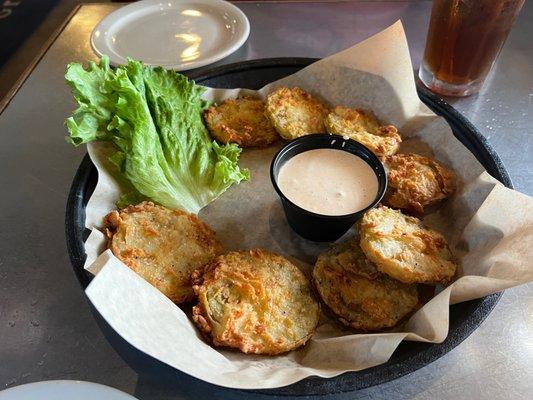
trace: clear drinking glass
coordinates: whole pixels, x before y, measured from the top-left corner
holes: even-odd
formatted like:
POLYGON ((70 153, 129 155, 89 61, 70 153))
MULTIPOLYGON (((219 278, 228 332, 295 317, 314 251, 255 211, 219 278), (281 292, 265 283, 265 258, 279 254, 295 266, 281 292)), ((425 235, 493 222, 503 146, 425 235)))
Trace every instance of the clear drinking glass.
POLYGON ((431 16, 424 56, 419 71, 419 76, 422 82, 431 90, 442 95, 459 96, 465 96, 478 92, 499 53, 518 14, 525 0, 433 0, 431 16))

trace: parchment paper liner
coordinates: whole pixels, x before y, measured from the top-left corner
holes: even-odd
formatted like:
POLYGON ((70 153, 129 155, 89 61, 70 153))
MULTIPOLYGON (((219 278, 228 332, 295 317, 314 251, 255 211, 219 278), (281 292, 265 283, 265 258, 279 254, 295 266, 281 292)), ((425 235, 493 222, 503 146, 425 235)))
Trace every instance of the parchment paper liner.
MULTIPOLYGON (((98 183, 86 209, 86 227, 93 230, 85 245, 87 254, 86 268, 96 275, 86 292, 91 302, 108 323, 130 344, 153 357, 197 378, 225 387, 258 389, 284 386, 312 375, 331 377, 349 371, 356 371, 386 362, 402 340, 440 343, 446 338, 448 331, 449 305, 481 297, 533 280, 533 230, 532 199, 503 186, 487 174, 475 158, 453 135, 445 120, 432 113, 417 97, 406 39, 401 23, 397 22, 382 32, 355 46, 317 62, 293 75, 272 83, 256 93, 262 97, 280 86, 299 86, 333 105, 355 106, 370 109, 384 122, 396 125, 405 139, 400 152, 413 151, 434 157, 455 170, 459 178, 459 191, 437 211, 425 218, 426 223, 444 234, 462 263, 455 282, 443 290, 409 319, 399 332, 355 335, 324 316, 315 335, 303 349, 275 357, 245 355, 235 351, 212 348, 204 342, 185 313, 114 257, 106 247, 104 236, 95 228, 101 226, 103 216, 115 207, 123 182, 112 176, 113 167, 106 160, 113 147, 104 143, 89 143, 89 154, 99 173, 98 183)), ((270 183, 268 168, 273 155, 280 144, 264 149, 243 151, 240 164, 251 170, 252 180, 233 187, 199 213, 200 217, 213 227, 227 250, 247 249, 261 247, 277 252, 289 258, 308 273, 318 254, 329 246, 303 240, 291 231, 286 222, 278 199, 270 183)), ((209 89, 205 97, 213 101, 256 92, 245 89, 209 89)))

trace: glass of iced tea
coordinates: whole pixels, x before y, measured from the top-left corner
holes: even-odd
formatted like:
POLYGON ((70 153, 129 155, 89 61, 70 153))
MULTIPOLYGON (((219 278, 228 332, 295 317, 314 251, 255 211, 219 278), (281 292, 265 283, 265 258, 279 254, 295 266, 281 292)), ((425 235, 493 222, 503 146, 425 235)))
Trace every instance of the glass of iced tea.
POLYGON ((478 92, 500 51, 516 17, 520 10, 525 0, 433 0, 431 16, 424 56, 419 71, 419 76, 422 82, 431 90, 442 95, 457 96, 465 96, 478 92))

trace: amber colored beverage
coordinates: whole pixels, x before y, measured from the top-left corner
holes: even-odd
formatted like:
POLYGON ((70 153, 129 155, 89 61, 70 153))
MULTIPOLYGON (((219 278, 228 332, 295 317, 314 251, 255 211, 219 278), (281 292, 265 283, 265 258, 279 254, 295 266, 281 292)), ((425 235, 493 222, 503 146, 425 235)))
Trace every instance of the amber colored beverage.
POLYGON ((465 96, 479 91, 485 78, 490 70, 504 43, 515 19, 525 0, 434 0, 432 10, 424 57, 419 72, 420 79, 429 89, 440 94, 454 96, 465 96))

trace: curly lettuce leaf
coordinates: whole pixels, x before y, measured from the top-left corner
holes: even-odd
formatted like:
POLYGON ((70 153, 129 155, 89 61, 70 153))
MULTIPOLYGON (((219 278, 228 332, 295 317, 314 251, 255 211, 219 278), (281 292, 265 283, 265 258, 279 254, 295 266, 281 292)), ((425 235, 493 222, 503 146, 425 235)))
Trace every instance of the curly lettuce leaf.
POLYGON ((65 77, 79 106, 66 121, 68 132, 67 141, 76 146, 96 140, 113 142, 118 151, 111 156, 111 160, 139 193, 129 193, 118 202, 122 207, 135 199, 146 198, 170 208, 177 208, 195 213, 218 197, 233 184, 249 178, 249 172, 239 168, 238 161, 241 150, 236 144, 220 145, 211 139, 202 121, 202 112, 208 104, 201 97, 205 89, 178 73, 158 67, 148 67, 135 60, 129 60, 127 65, 112 70, 107 57, 103 57, 98 65, 91 61, 85 70, 81 64, 73 63, 68 65, 65 77))

